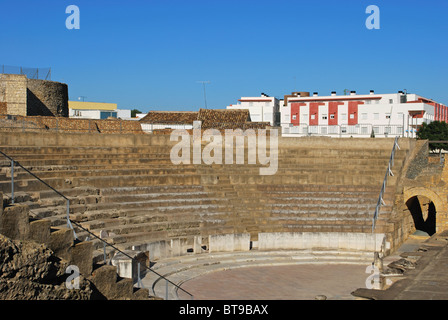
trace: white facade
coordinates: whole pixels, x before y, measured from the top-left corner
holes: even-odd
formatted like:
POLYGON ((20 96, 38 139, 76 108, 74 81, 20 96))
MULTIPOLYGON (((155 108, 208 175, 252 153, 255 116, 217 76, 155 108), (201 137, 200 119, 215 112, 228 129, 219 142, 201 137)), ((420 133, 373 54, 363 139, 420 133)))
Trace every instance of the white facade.
POLYGON ((280 123, 279 100, 274 97, 270 97, 262 93, 260 97, 243 97, 239 99, 239 103, 235 105, 230 105, 225 108, 230 110, 239 109, 248 109, 250 114, 251 120, 253 122, 269 122, 271 126, 278 126, 280 123))
POLYGON ((117 118, 128 120, 132 119, 131 118, 131 110, 125 109, 116 109, 117 113, 117 118))
POLYGON ((435 120, 448 121, 448 114, 446 106, 417 95, 400 92, 392 94, 376 94, 372 91, 365 95, 359 95, 353 91, 348 95, 336 95, 334 91, 330 96, 320 96, 316 93, 309 95, 308 94, 291 96, 287 99, 287 105, 280 105, 282 136, 289 136, 320 135, 339 137, 349 136, 358 137, 370 137, 373 131, 375 137, 387 137, 396 136, 415 137, 418 126, 424 122, 428 123, 435 120))

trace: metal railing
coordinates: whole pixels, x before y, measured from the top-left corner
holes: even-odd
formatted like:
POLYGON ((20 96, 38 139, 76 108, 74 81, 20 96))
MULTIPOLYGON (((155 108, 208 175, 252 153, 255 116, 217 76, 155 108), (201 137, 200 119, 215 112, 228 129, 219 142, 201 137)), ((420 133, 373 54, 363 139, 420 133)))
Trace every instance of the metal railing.
MULTIPOLYGON (((109 246, 117 252, 122 254, 133 261, 137 262, 138 270, 138 277, 137 282, 139 287, 143 287, 141 280, 141 264, 137 260, 108 242, 101 238, 96 235, 87 229, 83 227, 78 223, 70 220, 70 202, 69 198, 51 186, 22 165, 17 161, 0 150, 0 154, 7 158, 11 163, 11 203, 14 204, 14 166, 19 166, 29 174, 42 183, 47 187, 66 200, 66 211, 67 227, 73 231, 74 235, 74 239, 79 240, 74 228, 73 225, 75 225, 82 230, 86 232, 103 243, 104 255, 104 262, 106 265, 106 247, 109 246)), ((166 299, 168 299, 168 284, 172 285, 178 290, 180 290, 188 295, 191 299, 195 299, 193 295, 164 276, 153 270, 147 266, 142 266, 147 270, 148 270, 166 281, 166 299)))
POLYGON ((387 181, 388 176, 393 176, 392 168, 394 164, 394 160, 395 156, 396 148, 400 149, 398 142, 399 136, 395 137, 394 143, 389 161, 388 166, 382 185, 378 199, 373 218, 372 227, 372 231, 373 233, 376 225, 376 221, 377 219, 382 205, 386 205, 383 198, 386 187, 387 181))
POLYGON ((340 137, 344 136, 348 137, 352 136, 354 137, 358 136, 371 137, 392 137, 409 135, 408 130, 404 129, 403 125, 378 125, 372 124, 340 125, 310 125, 302 123, 300 125, 292 126, 282 126, 282 134, 302 136, 331 136, 340 137))

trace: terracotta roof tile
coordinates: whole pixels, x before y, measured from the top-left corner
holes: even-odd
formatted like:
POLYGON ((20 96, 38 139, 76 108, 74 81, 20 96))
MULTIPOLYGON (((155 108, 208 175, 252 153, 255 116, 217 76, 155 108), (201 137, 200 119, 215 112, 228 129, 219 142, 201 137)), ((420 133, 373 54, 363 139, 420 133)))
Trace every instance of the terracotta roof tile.
POLYGON ((192 124, 198 117, 198 112, 184 111, 150 111, 146 116, 139 120, 141 123, 156 124, 192 124))

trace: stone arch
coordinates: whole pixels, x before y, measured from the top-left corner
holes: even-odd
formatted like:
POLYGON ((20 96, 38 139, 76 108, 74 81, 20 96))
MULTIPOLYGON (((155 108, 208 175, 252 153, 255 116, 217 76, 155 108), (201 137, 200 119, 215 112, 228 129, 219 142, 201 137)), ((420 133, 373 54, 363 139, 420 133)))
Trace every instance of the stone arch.
POLYGON ((437 193, 430 189, 422 187, 415 187, 404 191, 404 201, 413 218, 416 229, 424 231, 431 235, 439 231, 440 231, 441 221, 445 218, 440 215, 446 211, 446 205, 442 199, 437 193), (426 212, 422 212, 422 205, 421 201, 425 198, 429 200, 424 204, 427 204, 426 212))

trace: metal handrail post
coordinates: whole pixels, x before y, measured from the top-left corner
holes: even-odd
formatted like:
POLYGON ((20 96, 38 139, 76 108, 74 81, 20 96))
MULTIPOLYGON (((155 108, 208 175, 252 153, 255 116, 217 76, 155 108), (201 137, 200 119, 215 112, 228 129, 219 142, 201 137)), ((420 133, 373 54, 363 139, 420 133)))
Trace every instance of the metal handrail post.
POLYGON ((69 199, 66 199, 66 213, 67 223, 67 227, 73 230, 74 238, 74 239, 78 239, 74 228, 69 217, 70 211, 70 203, 69 199))
POLYGON ((14 203, 14 160, 11 160, 11 201, 13 205, 14 203))
POLYGON ((169 300, 168 289, 168 280, 166 280, 166 300, 169 300))

